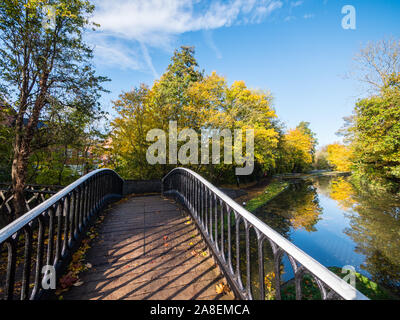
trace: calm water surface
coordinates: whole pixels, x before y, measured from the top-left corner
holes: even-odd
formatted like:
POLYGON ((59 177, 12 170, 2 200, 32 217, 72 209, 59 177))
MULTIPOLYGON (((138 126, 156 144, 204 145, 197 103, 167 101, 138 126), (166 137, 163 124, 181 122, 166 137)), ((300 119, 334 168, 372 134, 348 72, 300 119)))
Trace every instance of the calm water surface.
POLYGON ((353 265, 355 269, 373 280, 386 286, 395 292, 400 294, 400 198, 381 192, 369 192, 357 190, 345 177, 318 177, 310 180, 303 180, 293 183, 288 190, 280 195, 263 207, 259 208, 255 213, 258 217, 325 266, 333 266, 342 267, 346 265, 353 265))

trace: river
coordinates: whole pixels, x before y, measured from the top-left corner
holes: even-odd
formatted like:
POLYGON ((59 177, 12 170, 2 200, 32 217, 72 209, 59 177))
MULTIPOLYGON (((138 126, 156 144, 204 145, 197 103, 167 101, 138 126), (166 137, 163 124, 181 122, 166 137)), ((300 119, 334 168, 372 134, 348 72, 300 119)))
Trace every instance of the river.
MULTIPOLYGON (((331 266, 342 267, 348 265, 354 266, 357 272, 384 286, 397 295, 400 293, 400 198, 385 192, 358 190, 351 184, 349 178, 323 176, 310 178, 306 180, 298 179, 290 185, 287 190, 262 207, 256 210, 254 214, 315 259, 327 267, 331 266)), ((288 261, 284 261, 285 269, 289 271, 288 261)), ((291 278, 290 270, 285 276, 291 278)))

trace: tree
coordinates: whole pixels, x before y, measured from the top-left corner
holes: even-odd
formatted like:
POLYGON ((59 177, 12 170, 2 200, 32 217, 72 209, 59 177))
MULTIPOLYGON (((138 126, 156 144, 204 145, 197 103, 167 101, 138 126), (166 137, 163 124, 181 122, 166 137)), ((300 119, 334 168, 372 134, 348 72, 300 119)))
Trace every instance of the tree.
MULTIPOLYGON (((247 87, 244 81, 236 81, 230 86, 228 86, 226 79, 220 76, 215 72, 194 84, 189 89, 190 102, 185 109, 188 119, 191 119, 194 126, 199 129, 216 130, 218 133, 225 129, 232 131, 236 129, 254 129, 254 155, 256 164, 264 172, 270 172, 275 166, 275 160, 276 156, 275 151, 277 147, 279 135, 276 129, 275 120, 277 116, 272 106, 272 97, 270 93, 266 92, 253 90, 247 87)), ((208 169, 218 171, 217 175, 221 178, 223 176, 232 178, 232 172, 237 164, 233 163, 232 165, 221 164, 208 169)))
POLYGON ((393 38, 385 39, 375 42, 368 42, 366 46, 362 47, 359 52, 354 58, 355 64, 354 70, 350 76, 357 78, 361 82, 367 85, 367 89, 370 93, 375 94, 379 92, 389 84, 391 75, 400 73, 400 41, 393 38))
POLYGON ((111 148, 109 151, 113 167, 123 176, 132 179, 148 179, 161 175, 159 168, 152 167, 147 163, 146 156, 146 151, 150 144, 146 140, 147 132, 157 126, 156 122, 152 121, 153 117, 149 103, 150 99, 150 89, 144 85, 141 86, 119 96, 119 100, 114 101, 114 108, 117 112, 119 116, 112 121, 111 125, 112 129, 111 134, 111 148))
POLYGON ((350 148, 349 147, 339 143, 335 143, 327 146, 327 159, 330 165, 335 168, 335 170, 343 172, 348 172, 351 170, 352 162, 351 163, 352 152, 350 148))
POLYGON ((197 61, 194 56, 195 52, 193 47, 182 46, 180 50, 176 50, 166 71, 159 80, 154 83, 151 93, 151 104, 153 108, 152 112, 160 126, 158 128, 167 130, 170 121, 177 121, 180 128, 185 126, 183 114, 184 108, 189 102, 189 98, 187 94, 189 86, 203 78, 203 73, 199 70, 197 61))
POLYGON ((329 164, 327 157, 328 157, 327 146, 324 146, 317 151, 316 151, 314 159, 314 163, 313 165, 315 169, 320 170, 328 170, 332 167, 329 164))
MULTIPOLYGON (((251 128, 255 130, 255 158, 258 166, 267 171, 272 169, 275 165, 275 151, 278 141, 278 133, 275 129, 274 120, 277 117, 272 107, 272 98, 270 94, 249 89, 243 81, 236 81, 229 87, 226 80, 214 72, 206 77, 198 69, 197 63, 193 56, 194 52, 192 48, 183 47, 180 51, 175 51, 172 61, 160 79, 155 81, 151 89, 144 85, 129 92, 120 95, 120 99, 114 102, 114 107, 118 113, 118 117, 112 122, 110 158, 114 166, 124 177, 141 179, 150 178, 159 178, 176 164, 150 166, 146 160, 146 152, 150 144, 146 140, 148 131, 155 128, 161 129, 168 135, 169 121, 177 121, 178 131, 187 128, 194 129, 200 138, 202 130, 209 133, 209 139, 213 132, 220 132, 225 129, 231 130, 251 128)), ((221 163, 217 165, 208 165, 196 164, 190 166, 208 177, 216 180, 235 181, 235 168, 237 164, 225 164, 222 155, 221 163)), ((212 151, 207 159, 212 163, 212 151)), ((224 154, 223 143, 221 143, 221 155, 224 154)), ((169 156, 167 152, 167 163, 169 163, 169 156)), ((247 140, 243 139, 243 145, 247 140)))
MULTIPOLYGON (((168 135, 170 121, 177 121, 179 130, 185 127, 193 127, 193 121, 188 124, 189 119, 185 114, 185 106, 189 103, 188 88, 194 83, 202 79, 203 75, 198 69, 198 65, 194 55, 194 47, 181 47, 180 50, 176 50, 167 69, 160 79, 156 80, 151 88, 144 85, 120 95, 118 100, 114 102, 114 108, 119 115, 111 123, 112 130, 110 135, 111 147, 107 152, 111 166, 120 172, 124 177, 140 179, 159 177, 167 173, 174 165, 162 165, 150 166, 146 159, 146 151, 150 144, 146 140, 147 132, 152 129, 161 129, 168 135)), ((167 154, 167 163, 169 163, 169 154, 167 154)))
POLYGON ((32 142, 32 152, 28 167, 27 183, 67 185, 75 180, 80 176, 90 171, 101 154, 95 154, 94 150, 103 138, 103 134, 95 127, 100 119, 101 114, 97 117, 87 114, 78 108, 66 108, 54 106, 51 111, 44 117, 42 117, 41 124, 32 142))
POLYGON ((354 167, 358 176, 383 182, 390 181, 396 184, 400 183, 400 66, 399 62, 400 50, 400 41, 390 40, 384 40, 376 43, 371 43, 366 47, 362 49, 358 57, 359 67, 363 81, 369 84, 373 92, 369 97, 359 100, 356 105, 352 116, 347 118, 345 126, 341 131, 349 142, 354 153, 354 167))
POLYGON ((92 58, 92 50, 83 42, 83 34, 87 27, 96 25, 89 22, 89 16, 95 7, 85 0, 55 0, 51 1, 43 0, 5 0, 0 3, 0 76, 1 100, 5 101, 15 109, 17 114, 14 128, 12 176, 15 210, 17 215, 21 215, 24 211, 24 201, 23 192, 27 177, 27 169, 32 150, 32 143, 38 131, 38 124, 43 114, 50 112, 55 106, 85 109, 88 114, 99 112, 99 106, 97 102, 100 93, 103 89, 101 83, 107 79, 96 75, 90 62, 92 58), (50 26, 45 23, 49 18, 45 9, 48 4, 55 10, 54 25, 50 26))
POLYGON ((0 182, 7 182, 11 181, 11 175, 12 153, 12 147, 10 144, 11 139, 12 141, 13 131, 11 125, 12 120, 14 113, 12 108, 3 103, 3 105, 0 105, 0 182))
POLYGON ((309 122, 301 121, 296 128, 303 132, 305 134, 309 136, 312 144, 311 153, 312 157, 312 161, 314 162, 316 150, 316 147, 318 143, 318 139, 317 141, 316 134, 309 128, 310 124, 309 122))
POLYGON ((305 131, 298 127, 294 129, 290 129, 287 133, 282 136, 282 142, 280 146, 280 160, 281 172, 303 172, 311 168, 313 160, 313 156, 315 148, 315 139, 311 135, 306 133, 305 131))

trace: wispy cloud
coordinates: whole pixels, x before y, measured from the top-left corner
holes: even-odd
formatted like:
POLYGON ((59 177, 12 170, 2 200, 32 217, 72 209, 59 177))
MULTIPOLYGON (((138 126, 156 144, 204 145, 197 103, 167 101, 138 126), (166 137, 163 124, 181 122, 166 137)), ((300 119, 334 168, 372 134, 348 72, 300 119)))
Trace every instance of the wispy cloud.
POLYGON ((303 1, 293 1, 295 2, 291 2, 290 5, 292 7, 298 7, 302 5, 303 3, 303 1))
POLYGON ((284 19, 285 22, 288 22, 296 19, 296 17, 294 16, 286 16, 284 19))
MULTIPOLYGON (((143 60, 151 72, 156 76, 157 74, 154 68, 147 48, 152 47, 170 51, 177 36, 186 32, 217 29, 223 27, 227 27, 238 24, 255 24, 264 21, 270 14, 283 6, 283 2, 279 0, 236 0, 224 1, 220 0, 208 2, 197 0, 112 0, 95 0, 96 10, 93 20, 101 25, 100 31, 93 37, 102 38, 96 50, 101 55, 110 57, 109 63, 121 65, 120 60, 128 64, 130 69, 138 69, 143 60), (114 45, 110 39, 117 39, 127 48, 108 47, 107 44, 114 45), (143 56, 138 59, 136 50, 132 53, 132 47, 139 47, 143 56), (118 49, 121 49, 119 53, 114 55, 118 49)), ((219 52, 212 41, 207 41, 212 50, 219 52)), ((97 39, 94 43, 98 43, 97 39)))
POLYGON ((144 59, 146 63, 146 64, 153 74, 154 77, 157 78, 159 77, 159 75, 156 71, 152 62, 150 55, 146 46, 143 42, 140 42, 140 44, 144 59))
POLYGON ((213 38, 212 31, 210 30, 205 30, 203 33, 204 39, 209 48, 211 48, 214 52, 217 58, 218 59, 222 59, 222 54, 221 52, 215 43, 214 39, 213 38))
POLYGON ((315 15, 313 14, 307 13, 309 14, 306 14, 302 17, 305 19, 311 19, 315 17, 315 15))
POLYGON ((107 37, 102 37, 90 35, 88 38, 88 42, 93 44, 95 49, 95 62, 99 64, 106 64, 111 66, 115 66, 123 70, 139 70, 142 68, 141 55, 140 51, 135 49, 134 47, 127 47, 123 42, 118 39, 107 37))

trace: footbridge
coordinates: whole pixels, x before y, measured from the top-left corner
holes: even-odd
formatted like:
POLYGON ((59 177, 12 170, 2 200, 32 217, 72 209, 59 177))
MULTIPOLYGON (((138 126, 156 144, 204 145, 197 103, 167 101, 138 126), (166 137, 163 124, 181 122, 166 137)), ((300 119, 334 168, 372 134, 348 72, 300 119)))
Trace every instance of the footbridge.
POLYGON ((97 236, 93 239, 85 257, 88 266, 80 277, 80 281, 63 294, 64 299, 245 299, 307 299, 307 283, 311 283, 319 293, 319 299, 366 300, 365 296, 264 223, 198 174, 186 168, 175 168, 163 178, 161 194, 148 196, 133 196, 123 197, 124 180, 114 171, 107 169, 96 170, 79 179, 4 228, 0 232, 0 299, 14 300, 45 299, 54 297, 54 282, 59 290, 59 280, 68 270, 74 255, 88 236, 88 231, 94 224, 98 225, 97 236))

